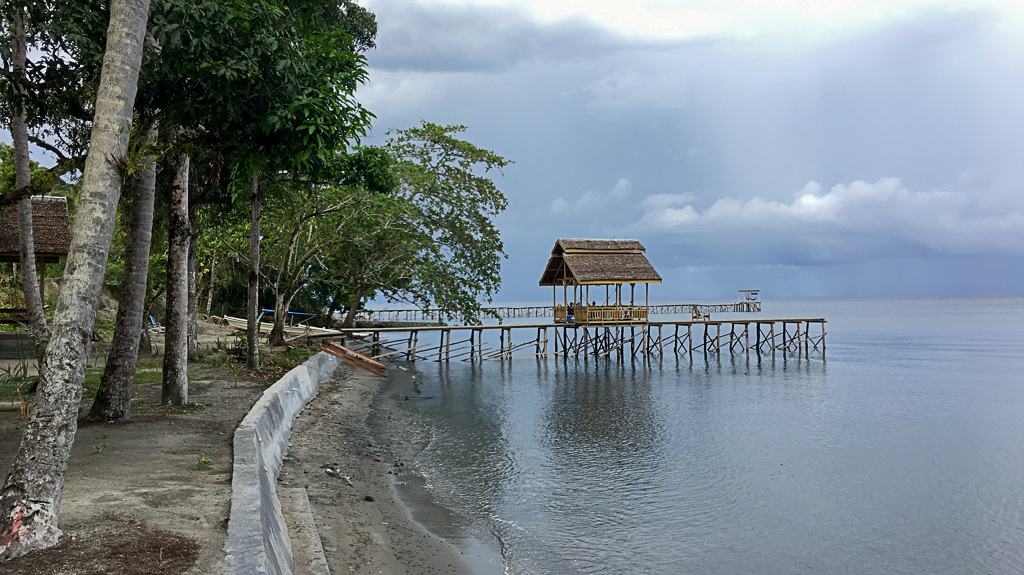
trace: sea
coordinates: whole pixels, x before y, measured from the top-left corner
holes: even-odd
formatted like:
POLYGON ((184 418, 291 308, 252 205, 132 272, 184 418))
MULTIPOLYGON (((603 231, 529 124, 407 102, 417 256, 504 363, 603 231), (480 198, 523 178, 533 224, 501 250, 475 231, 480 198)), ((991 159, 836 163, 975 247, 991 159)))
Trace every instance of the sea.
POLYGON ((800 358, 739 353, 655 358, 652 362, 523 357, 480 363, 395 362, 406 376, 390 379, 374 402, 383 414, 372 425, 378 441, 389 446, 403 463, 394 485, 417 522, 462 550, 475 574, 673 573, 719 574, 1024 574, 1024 295, 963 297, 765 299, 761 314, 716 315, 714 319, 743 318, 826 317, 827 351, 800 358))

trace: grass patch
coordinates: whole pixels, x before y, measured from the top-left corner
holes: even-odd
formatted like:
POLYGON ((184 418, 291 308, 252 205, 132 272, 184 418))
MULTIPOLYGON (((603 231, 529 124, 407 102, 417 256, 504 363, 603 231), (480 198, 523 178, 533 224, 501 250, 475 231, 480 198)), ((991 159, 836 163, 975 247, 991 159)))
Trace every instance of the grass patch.
POLYGON ((94 325, 94 331, 103 341, 110 342, 113 338, 115 323, 114 321, 98 317, 96 317, 94 325))
POLYGON ((201 412, 208 406, 212 404, 196 402, 189 402, 184 406, 180 407, 172 406, 160 406, 161 409, 168 413, 191 414, 201 412))

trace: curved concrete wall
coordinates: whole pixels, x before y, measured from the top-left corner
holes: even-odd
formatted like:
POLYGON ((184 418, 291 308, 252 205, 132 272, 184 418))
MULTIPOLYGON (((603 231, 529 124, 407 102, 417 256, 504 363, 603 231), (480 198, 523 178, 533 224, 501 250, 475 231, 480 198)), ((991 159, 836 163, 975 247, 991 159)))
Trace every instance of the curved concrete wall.
POLYGON ((287 445, 294 419, 307 403, 317 395, 320 382, 329 377, 341 361, 337 358, 321 352, 290 372, 265 391, 236 430, 234 437, 234 456, 231 509, 225 546, 227 568, 226 575, 293 575, 293 566, 290 541, 277 495, 276 480, 287 445))

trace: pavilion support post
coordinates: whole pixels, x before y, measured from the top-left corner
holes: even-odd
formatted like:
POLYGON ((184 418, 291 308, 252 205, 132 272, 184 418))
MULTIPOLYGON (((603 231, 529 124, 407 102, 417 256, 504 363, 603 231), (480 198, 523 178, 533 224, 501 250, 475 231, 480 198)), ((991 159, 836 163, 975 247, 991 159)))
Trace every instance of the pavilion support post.
POLYGON ((805 336, 804 340, 805 352, 805 357, 809 357, 810 345, 809 330, 810 332, 810 320, 805 325, 805 336))
POLYGON ((673 349, 674 355, 678 356, 679 338, 679 325, 676 323, 674 332, 673 349))
POLYGON ((477 330, 470 330, 469 346, 470 348, 470 362, 474 361, 475 357, 475 351, 476 349, 474 340, 475 332, 477 330))
POLYGON ((691 331, 692 325, 687 323, 687 343, 689 359, 692 364, 693 358, 693 348, 692 329, 691 331))

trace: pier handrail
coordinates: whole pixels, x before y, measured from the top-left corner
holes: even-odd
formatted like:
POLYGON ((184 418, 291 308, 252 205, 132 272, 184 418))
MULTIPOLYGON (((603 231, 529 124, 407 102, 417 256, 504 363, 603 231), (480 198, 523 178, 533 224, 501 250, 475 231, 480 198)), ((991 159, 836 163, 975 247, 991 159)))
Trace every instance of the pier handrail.
MULTIPOLYGON (((707 304, 695 304, 691 303, 646 305, 649 314, 689 314, 694 306, 704 315, 715 313, 742 313, 762 311, 761 301, 741 301, 733 303, 707 304)), ((373 310, 369 309, 361 312, 360 319, 387 321, 440 321, 444 319, 438 310, 404 309, 391 309, 373 310)), ((485 313, 492 312, 501 318, 530 318, 551 317, 558 312, 557 307, 548 306, 505 306, 484 308, 485 313)), ((558 319, 559 323, 565 320, 558 319)))

